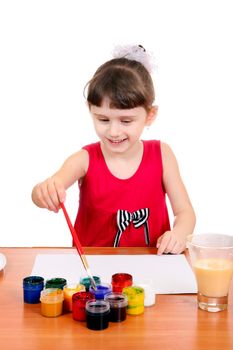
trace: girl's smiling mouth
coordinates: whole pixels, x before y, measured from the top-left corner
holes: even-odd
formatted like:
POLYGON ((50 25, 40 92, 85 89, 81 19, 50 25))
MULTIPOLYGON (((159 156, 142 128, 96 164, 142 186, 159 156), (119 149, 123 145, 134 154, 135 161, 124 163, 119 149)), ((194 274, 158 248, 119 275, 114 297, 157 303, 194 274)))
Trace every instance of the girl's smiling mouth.
POLYGON ((127 138, 114 140, 112 139, 108 139, 110 138, 106 139, 112 144, 120 144, 127 140, 127 138))

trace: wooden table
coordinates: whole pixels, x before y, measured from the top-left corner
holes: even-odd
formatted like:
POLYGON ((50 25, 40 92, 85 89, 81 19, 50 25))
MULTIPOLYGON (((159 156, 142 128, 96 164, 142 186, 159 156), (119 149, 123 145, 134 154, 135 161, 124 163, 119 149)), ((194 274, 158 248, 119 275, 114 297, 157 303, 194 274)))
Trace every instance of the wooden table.
MULTIPOLYGON (((36 254, 47 253, 53 254, 60 253, 72 254, 76 251, 72 248, 0 248, 0 252, 6 256, 7 264, 4 271, 0 273, 0 350, 12 349, 16 350, 27 349, 33 350, 86 349, 126 349, 183 350, 202 350, 220 350, 233 349, 233 283, 231 286, 228 311, 216 313, 208 313, 197 308, 196 295, 158 295, 155 306, 146 308, 144 314, 139 316, 130 316, 122 323, 110 323, 109 328, 102 331, 94 331, 87 329, 85 323, 74 321, 71 314, 65 314, 56 318, 47 318, 40 315, 40 304, 32 305, 23 303, 22 279, 30 275, 36 254)), ((86 254, 154 254, 155 250, 151 248, 85 248, 86 254)))

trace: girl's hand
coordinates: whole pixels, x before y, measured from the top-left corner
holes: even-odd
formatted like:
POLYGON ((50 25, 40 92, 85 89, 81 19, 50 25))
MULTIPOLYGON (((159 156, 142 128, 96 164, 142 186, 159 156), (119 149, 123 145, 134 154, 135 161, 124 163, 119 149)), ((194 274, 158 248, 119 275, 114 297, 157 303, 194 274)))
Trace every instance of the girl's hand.
POLYGON ((60 202, 64 202, 65 200, 66 194, 64 186, 58 180, 53 177, 51 177, 44 181, 44 182, 37 184, 34 188, 32 192, 32 199, 34 203, 38 206, 42 208, 46 208, 51 211, 58 212, 60 208, 60 202))
POLYGON ((166 231, 163 235, 158 238, 156 248, 157 246, 158 250, 157 254, 160 255, 164 253, 180 254, 181 253, 185 250, 186 246, 186 240, 185 238, 181 238, 175 231, 166 231))

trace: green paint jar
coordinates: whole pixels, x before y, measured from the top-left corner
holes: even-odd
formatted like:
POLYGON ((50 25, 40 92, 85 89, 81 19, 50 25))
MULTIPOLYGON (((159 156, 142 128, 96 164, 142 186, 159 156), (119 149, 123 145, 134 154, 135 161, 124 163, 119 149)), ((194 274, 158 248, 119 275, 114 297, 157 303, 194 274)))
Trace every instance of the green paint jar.
POLYGON ((45 287, 46 289, 51 288, 58 288, 63 290, 64 287, 67 283, 66 279, 57 277, 58 278, 53 278, 46 281, 45 287))
MULTIPOLYGON (((91 287, 91 282, 89 277, 87 276, 83 276, 85 277, 81 277, 80 280, 80 284, 84 285, 86 289, 86 291, 89 291, 90 285, 91 287)), ((101 280, 99 276, 93 276, 93 278, 96 284, 97 285, 101 284, 101 280)))

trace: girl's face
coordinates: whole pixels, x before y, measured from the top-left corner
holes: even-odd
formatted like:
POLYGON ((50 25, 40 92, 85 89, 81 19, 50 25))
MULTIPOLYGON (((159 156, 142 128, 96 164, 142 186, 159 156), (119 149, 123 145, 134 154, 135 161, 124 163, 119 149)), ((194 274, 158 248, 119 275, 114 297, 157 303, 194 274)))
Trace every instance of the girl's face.
POLYGON ((93 120, 95 129, 97 134, 106 150, 110 152, 119 153, 127 152, 131 148, 139 143, 139 140, 145 126, 151 124, 154 118, 155 114, 155 107, 153 107, 149 113, 142 107, 138 107, 131 109, 114 109, 109 107, 109 101, 105 98, 100 108, 91 104, 90 110, 93 120))

